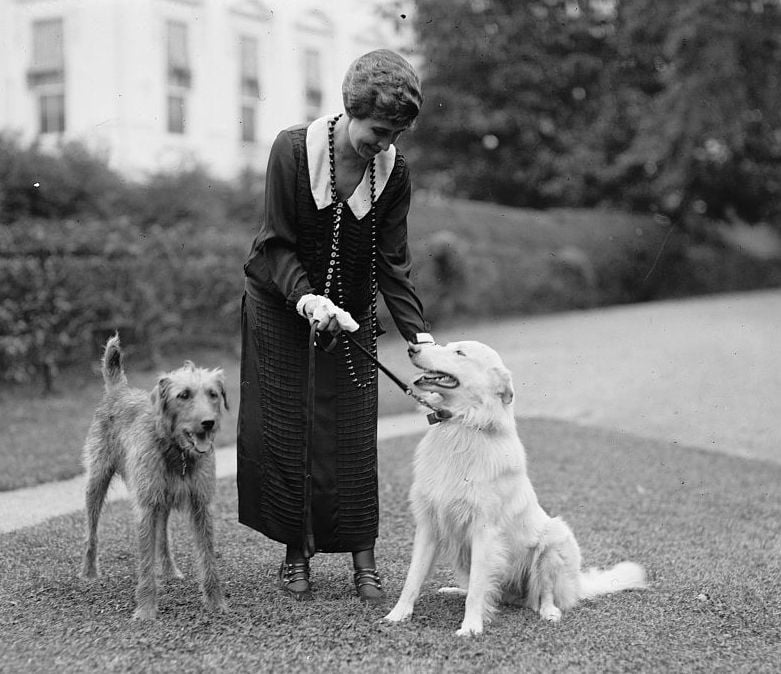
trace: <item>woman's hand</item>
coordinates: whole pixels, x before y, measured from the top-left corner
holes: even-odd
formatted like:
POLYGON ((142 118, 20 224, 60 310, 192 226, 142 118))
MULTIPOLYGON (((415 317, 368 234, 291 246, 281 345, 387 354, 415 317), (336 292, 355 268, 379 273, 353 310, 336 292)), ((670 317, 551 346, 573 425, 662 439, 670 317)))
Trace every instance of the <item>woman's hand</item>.
POLYGON ((301 297, 297 305, 297 311, 303 317, 308 319, 311 324, 317 323, 317 330, 329 332, 335 334, 343 330, 350 332, 358 330, 359 326, 349 313, 335 305, 329 298, 319 295, 309 294, 301 297))

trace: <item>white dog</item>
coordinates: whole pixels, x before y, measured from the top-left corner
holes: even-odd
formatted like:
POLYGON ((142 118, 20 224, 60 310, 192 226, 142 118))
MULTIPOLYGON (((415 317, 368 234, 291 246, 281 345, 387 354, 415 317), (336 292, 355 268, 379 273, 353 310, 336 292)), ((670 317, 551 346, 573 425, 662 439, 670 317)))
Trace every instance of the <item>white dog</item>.
POLYGON ((525 450, 517 434, 512 405, 514 392, 510 374, 495 351, 479 342, 467 341, 440 345, 410 346, 410 358, 415 366, 425 371, 414 383, 425 401, 445 411, 443 420, 428 431, 416 448, 413 483, 410 498, 416 526, 411 563, 400 598, 385 620, 396 622, 410 617, 423 584, 439 554, 448 558, 460 587, 439 590, 466 594, 465 614, 458 636, 480 634, 499 600, 532 608, 545 620, 556 621, 579 600, 646 585, 644 568, 625 561, 606 571, 594 569, 581 571, 581 553, 572 531, 562 519, 549 516, 539 504, 526 470, 525 450))

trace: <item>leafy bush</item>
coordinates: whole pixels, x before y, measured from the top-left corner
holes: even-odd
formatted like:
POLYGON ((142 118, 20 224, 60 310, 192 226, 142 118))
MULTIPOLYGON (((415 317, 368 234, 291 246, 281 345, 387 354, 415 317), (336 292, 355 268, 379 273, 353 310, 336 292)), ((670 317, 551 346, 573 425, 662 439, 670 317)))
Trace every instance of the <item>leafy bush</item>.
POLYGON ((135 345, 152 361, 171 343, 224 341, 236 333, 242 280, 241 269, 263 200, 263 178, 247 171, 232 182, 214 180, 203 167, 180 173, 156 173, 143 182, 130 182, 111 170, 105 161, 76 143, 65 145, 58 154, 44 152, 34 144, 24 147, 15 136, 0 134, 0 286, 3 298, 0 307, 0 380, 24 381, 39 377, 50 390, 59 369, 94 356, 107 333, 121 327, 128 350, 135 345), (225 224, 230 218, 236 222, 228 229, 225 224))
POLYGON ((0 133, 0 222, 12 222, 24 217, 39 218, 69 218, 73 217, 100 218, 111 216, 121 211, 127 190, 126 184, 120 176, 110 170, 105 160, 89 152, 79 143, 67 143, 58 154, 43 152, 35 143, 24 148, 15 136, 0 133))
POLYGON ((219 226, 227 221, 257 222, 263 202, 264 179, 254 172, 244 171, 234 182, 215 180, 202 166, 178 173, 163 172, 150 175, 145 181, 128 187, 125 205, 126 211, 134 222, 143 227, 155 225, 167 228, 180 222, 205 227, 219 226))
POLYGON ((257 223, 263 202, 263 177, 250 170, 245 171, 232 181, 216 180, 203 166, 180 172, 158 172, 138 181, 131 181, 112 170, 104 159, 77 143, 67 143, 58 154, 44 152, 35 144, 24 147, 15 136, 0 133, 0 223, 9 223, 24 219, 103 219, 124 218, 144 228, 155 225, 166 228, 182 223, 207 227, 221 226, 226 220, 257 223))
POLYGON ((122 328, 123 334, 131 334, 127 347, 142 349, 142 354, 155 361, 167 345, 231 338, 237 330, 239 300, 241 292, 241 261, 247 243, 236 236, 212 230, 203 233, 184 223, 165 229, 156 226, 144 230, 124 219, 105 222, 49 221, 22 221, 0 229, 0 287, 4 287, 4 299, 0 309, 0 370, 6 379, 24 381, 39 376, 49 389, 60 367, 95 358, 97 346, 107 332, 122 328))

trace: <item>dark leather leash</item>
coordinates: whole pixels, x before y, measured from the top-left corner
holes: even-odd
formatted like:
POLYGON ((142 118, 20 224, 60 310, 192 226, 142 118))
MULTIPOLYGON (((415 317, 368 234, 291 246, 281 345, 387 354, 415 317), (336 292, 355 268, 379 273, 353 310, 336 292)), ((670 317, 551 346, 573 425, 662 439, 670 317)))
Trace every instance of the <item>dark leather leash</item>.
POLYGON ((406 384, 378 360, 371 352, 358 342, 352 334, 348 332, 338 333, 344 336, 370 360, 385 374, 407 395, 413 398, 418 403, 431 409, 433 411, 427 415, 428 424, 436 424, 453 416, 448 410, 436 406, 427 401, 413 391, 411 387, 406 384))
POLYGON ((303 529, 302 552, 304 557, 308 559, 314 555, 316 548, 313 530, 311 506, 312 496, 312 449, 314 445, 315 411, 316 363, 317 324, 313 323, 310 329, 308 356, 308 383, 306 403, 306 417, 305 440, 303 450, 304 476, 303 511, 303 529))

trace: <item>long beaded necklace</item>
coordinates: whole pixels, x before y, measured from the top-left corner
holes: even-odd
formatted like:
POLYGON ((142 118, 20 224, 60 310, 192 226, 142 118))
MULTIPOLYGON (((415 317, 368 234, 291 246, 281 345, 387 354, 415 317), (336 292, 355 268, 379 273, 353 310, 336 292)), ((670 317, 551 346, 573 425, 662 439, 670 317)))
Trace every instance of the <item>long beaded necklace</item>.
MULTIPOLYGON (((347 203, 339 200, 336 188, 335 161, 335 126, 341 114, 328 121, 328 141, 331 197, 333 206, 333 230, 330 257, 324 289, 324 296, 336 301, 337 305, 342 306, 344 302, 340 258, 340 229, 342 212, 347 203)), ((370 317, 371 325, 371 351, 376 357, 377 345, 377 320, 376 297, 377 293, 376 260, 375 163, 373 157, 370 166, 370 194, 371 198, 370 215, 370 244, 371 248, 370 271, 370 283, 371 305, 370 317)), ((362 382, 358 378, 349 342, 345 340, 341 342, 345 351, 345 360, 349 376, 358 388, 367 388, 372 384, 377 373, 373 370, 368 379, 362 382)))

